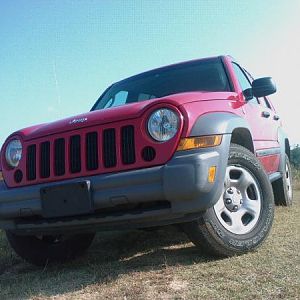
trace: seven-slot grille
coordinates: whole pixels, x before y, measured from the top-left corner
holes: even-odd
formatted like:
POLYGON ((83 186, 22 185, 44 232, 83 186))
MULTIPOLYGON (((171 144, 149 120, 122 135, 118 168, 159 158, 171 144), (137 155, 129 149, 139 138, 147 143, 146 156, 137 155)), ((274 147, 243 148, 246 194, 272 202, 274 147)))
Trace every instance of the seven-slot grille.
POLYGON ((121 163, 127 165, 135 163, 136 159, 134 133, 134 126, 130 125, 121 128, 119 138, 117 138, 116 128, 112 128, 106 129, 101 132, 95 131, 89 132, 84 135, 80 134, 73 135, 68 138, 56 138, 51 146, 50 141, 42 142, 39 146, 39 152, 36 144, 32 144, 27 147, 27 161, 26 165, 27 171, 27 180, 34 180, 38 177, 45 179, 50 177, 51 173, 51 166, 53 166, 53 175, 58 177, 66 175, 68 173, 74 174, 79 173, 84 169, 91 171, 99 169, 111 168, 116 166, 119 159, 121 163), (120 149, 120 159, 117 154, 117 149, 120 149), (102 161, 100 161, 99 152, 101 152, 102 161), (66 161, 68 156, 68 162, 66 161))

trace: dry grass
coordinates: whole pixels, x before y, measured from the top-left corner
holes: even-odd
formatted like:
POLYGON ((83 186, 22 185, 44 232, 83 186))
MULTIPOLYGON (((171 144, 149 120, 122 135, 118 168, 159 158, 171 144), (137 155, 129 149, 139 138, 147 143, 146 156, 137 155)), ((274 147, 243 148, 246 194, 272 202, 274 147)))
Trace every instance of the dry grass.
POLYGON ((292 171, 293 175, 293 185, 295 189, 300 190, 300 169, 295 169, 295 167, 292 171))
POLYGON ((0 233, 0 299, 21 299, 25 298, 40 299, 193 299, 300 299, 300 191, 296 191, 295 196, 295 203, 292 208, 278 207, 272 232, 266 243, 257 252, 237 257, 219 260, 206 256, 191 244, 182 233, 172 227, 153 232, 133 231, 107 233, 99 233, 95 241, 86 256, 74 262, 59 266, 48 267, 43 270, 34 267, 24 262, 13 253, 8 245, 3 233, 0 233))

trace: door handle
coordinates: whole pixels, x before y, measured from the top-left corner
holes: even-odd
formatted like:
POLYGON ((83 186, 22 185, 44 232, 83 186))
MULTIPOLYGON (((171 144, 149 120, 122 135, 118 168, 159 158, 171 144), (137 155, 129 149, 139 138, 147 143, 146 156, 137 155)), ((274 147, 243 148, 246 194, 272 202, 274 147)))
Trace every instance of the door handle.
POLYGON ((273 119, 276 121, 277 121, 281 118, 277 115, 274 115, 273 119))
POLYGON ((270 116, 270 113, 267 111, 263 111, 262 113, 262 117, 267 118, 271 117, 270 116))

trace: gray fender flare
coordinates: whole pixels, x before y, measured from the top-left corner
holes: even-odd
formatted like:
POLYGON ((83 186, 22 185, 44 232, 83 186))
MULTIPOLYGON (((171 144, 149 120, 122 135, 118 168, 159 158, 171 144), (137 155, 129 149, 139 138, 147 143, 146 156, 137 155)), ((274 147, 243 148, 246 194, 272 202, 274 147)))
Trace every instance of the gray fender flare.
MULTIPOLYGON (((216 193, 217 198, 221 196, 223 184, 225 179, 226 170, 229 153, 230 146, 232 133, 235 129, 246 129, 251 133, 249 125, 245 119, 232 113, 224 112, 216 112, 212 113, 209 113, 199 116, 191 130, 190 136, 197 136, 212 135, 223 134, 222 144, 216 147, 219 154, 219 162, 217 168, 218 176, 217 176, 220 183, 218 191, 216 193)), ((218 201, 216 198, 214 202, 218 201)))
POLYGON ((190 136, 212 135, 217 134, 232 134, 233 130, 239 128, 243 128, 249 130, 251 133, 250 127, 246 120, 239 116, 232 113, 224 112, 216 112, 214 113, 208 113, 200 116, 196 121, 192 128, 190 136))

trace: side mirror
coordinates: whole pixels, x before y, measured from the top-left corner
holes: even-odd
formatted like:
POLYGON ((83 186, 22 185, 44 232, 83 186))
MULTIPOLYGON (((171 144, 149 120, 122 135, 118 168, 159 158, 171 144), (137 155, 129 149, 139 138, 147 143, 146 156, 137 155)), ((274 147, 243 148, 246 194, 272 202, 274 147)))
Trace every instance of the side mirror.
POLYGON ((254 95, 253 97, 253 93, 252 88, 247 88, 249 89, 245 89, 243 92, 243 96, 244 95, 246 101, 248 101, 252 99, 253 99, 254 95))
POLYGON ((262 77, 264 78, 259 78, 254 80, 252 83, 252 91, 254 96, 257 97, 262 97, 270 95, 276 92, 276 86, 271 77, 262 77))

